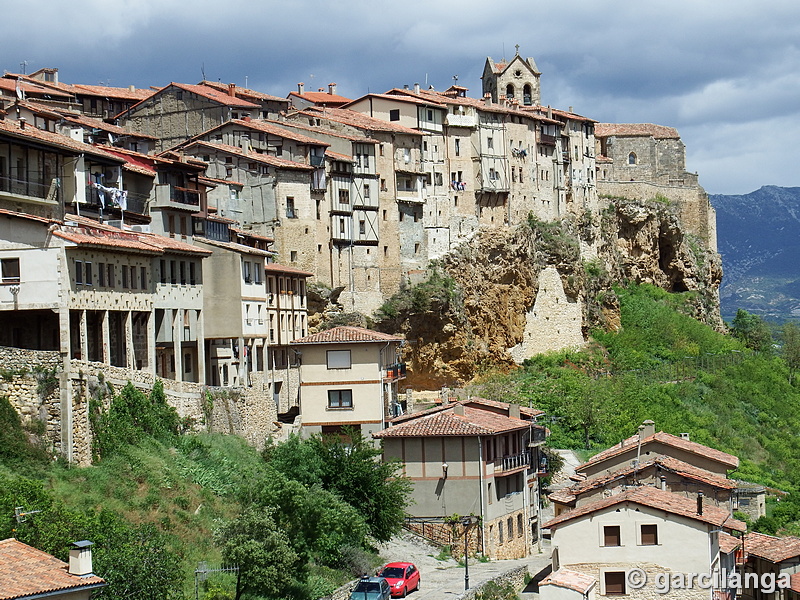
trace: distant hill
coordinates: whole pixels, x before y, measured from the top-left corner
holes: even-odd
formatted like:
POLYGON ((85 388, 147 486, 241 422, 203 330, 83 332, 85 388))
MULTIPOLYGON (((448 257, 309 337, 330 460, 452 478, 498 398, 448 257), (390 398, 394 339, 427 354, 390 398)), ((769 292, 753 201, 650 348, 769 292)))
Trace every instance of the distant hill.
POLYGON ((739 307, 772 321, 781 321, 793 317, 800 317, 800 187, 789 188, 765 186, 746 195, 709 195, 717 214, 718 247, 723 260, 724 276, 720 292, 722 317, 729 322, 739 307))

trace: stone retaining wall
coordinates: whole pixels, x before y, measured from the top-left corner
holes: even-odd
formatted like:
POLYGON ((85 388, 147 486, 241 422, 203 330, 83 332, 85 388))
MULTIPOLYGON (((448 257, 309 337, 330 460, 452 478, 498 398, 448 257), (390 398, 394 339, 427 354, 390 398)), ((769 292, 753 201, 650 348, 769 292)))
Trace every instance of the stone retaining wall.
POLYGON ((473 600, 486 587, 492 583, 502 587, 510 584, 514 590, 519 591, 525 587, 526 583, 526 579, 529 575, 528 566, 522 566, 510 570, 496 577, 471 588, 455 598, 459 600, 473 600))
POLYGON ((45 423, 45 436, 54 454, 70 455, 62 449, 72 440, 71 461, 80 465, 91 464, 92 431, 89 422, 89 401, 100 387, 110 384, 115 394, 129 382, 148 394, 156 380, 162 381, 167 402, 174 407, 181 418, 192 424, 195 429, 239 435, 259 449, 263 448, 266 440, 278 431, 277 410, 267 382, 245 388, 208 388, 202 384, 162 379, 150 372, 112 366, 101 363, 72 360, 68 362, 69 372, 64 374, 60 353, 0 347, 0 394, 7 396, 25 424, 38 419, 45 423), (47 371, 54 371, 59 380, 43 399, 40 395, 40 378, 47 378, 47 371), (63 420, 72 420, 71 432, 64 431, 62 425, 63 420), (46 375, 37 375, 37 369, 44 370, 46 375))

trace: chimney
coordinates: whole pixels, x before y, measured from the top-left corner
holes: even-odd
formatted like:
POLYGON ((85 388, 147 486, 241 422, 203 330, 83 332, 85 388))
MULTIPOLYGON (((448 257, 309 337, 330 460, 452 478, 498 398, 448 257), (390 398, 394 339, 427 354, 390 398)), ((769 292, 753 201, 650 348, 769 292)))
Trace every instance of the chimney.
POLYGON ((317 91, 321 93, 324 92, 324 88, 319 87, 317 91))
POLYGON ((131 84, 131 85, 128 86, 128 90, 131 92, 135 92, 136 90, 135 86, 131 84))
POLYGON ((406 90, 409 90, 409 86, 408 84, 404 84, 404 88, 402 89, 406 90))
POLYGON ((414 92, 415 94, 419 94, 420 92, 420 85, 419 83, 415 83, 414 86, 414 92))
POLYGON ((301 82, 297 84, 298 88, 298 93, 302 95, 303 93, 304 95, 304 83, 301 82))
POLYGON ((644 429, 642 431, 642 437, 645 438, 649 437, 655 434, 655 425, 654 421, 648 419, 643 422, 644 429))
POLYGON ((331 95, 336 95, 336 90, 337 84, 335 83, 329 83, 328 88, 328 93, 331 95))
POLYGON ((492 98, 491 93, 486 93, 484 96, 484 101, 485 105, 490 106, 492 103, 492 98))
POLYGON ((229 83, 228 86, 228 95, 232 97, 236 97, 236 84, 234 83, 229 83))
POLYGON ((688 441, 690 441, 690 434, 688 433, 680 433, 681 440, 682 439, 688 441))
POLYGON ((26 120, 24 117, 20 117, 19 120, 20 129, 24 130, 26 125, 26 120))
POLYGON ((553 117, 552 109, 550 105, 548 105, 547 110, 547 118, 552 119, 553 117))
POLYGON ((459 403, 454 406, 453 410, 454 414, 462 416, 465 416, 465 412, 464 405, 459 403))
POLYGON ((513 418, 519 419, 521 418, 520 413, 520 405, 516 404, 509 404, 509 412, 508 417, 513 418))
POLYGON ((703 492, 701 491, 702 492, 698 492, 697 499, 697 515, 703 515, 703 492))
POLYGON ((569 110, 568 111, 569 113, 573 113, 573 106, 569 106, 569 110))
POLYGON ((664 491, 666 491, 666 477, 662 475, 660 478, 660 489, 664 491))
POLYGON ((93 574, 92 557, 91 547, 93 543, 87 540, 73 542, 69 555, 69 563, 68 574, 78 576, 88 576, 93 574))

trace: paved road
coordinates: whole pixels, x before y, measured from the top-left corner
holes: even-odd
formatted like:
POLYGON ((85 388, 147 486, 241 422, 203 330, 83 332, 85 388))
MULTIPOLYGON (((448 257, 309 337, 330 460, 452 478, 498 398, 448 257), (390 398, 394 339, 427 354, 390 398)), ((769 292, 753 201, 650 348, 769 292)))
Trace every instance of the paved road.
MULTIPOLYGON (((435 558, 439 553, 438 549, 428 544, 423 540, 409 533, 405 533, 379 548, 384 562, 403 561, 415 562, 421 573, 421 586, 419 591, 409 594, 409 600, 429 600, 452 599, 463 593, 465 588, 465 568, 452 559, 440 561, 435 558)), ((473 559, 468 562, 470 587, 474 587, 516 567, 527 564, 532 575, 536 573, 549 564, 550 558, 549 541, 545 541, 542 554, 523 559, 482 562, 473 559)), ((526 594, 526 598, 533 597, 526 594)))

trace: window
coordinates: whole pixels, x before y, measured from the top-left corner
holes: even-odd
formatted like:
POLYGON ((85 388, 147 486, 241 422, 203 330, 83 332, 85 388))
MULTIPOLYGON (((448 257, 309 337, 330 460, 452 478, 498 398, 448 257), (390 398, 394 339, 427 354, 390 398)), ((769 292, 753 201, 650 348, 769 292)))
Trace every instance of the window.
POLYGON ((509 540, 513 539, 513 520, 510 516, 507 520, 507 532, 509 540))
POLYGON ((251 263, 248 261, 243 261, 243 275, 245 283, 251 283, 252 280, 251 275, 251 263))
POLYGON ((340 234, 344 234, 345 232, 345 222, 344 218, 340 218, 339 221, 339 232, 340 234))
POLYGON ((162 258, 160 261, 160 283, 165 284, 167 283, 167 278, 166 261, 162 258))
POLYGON ((86 262, 84 266, 85 266, 85 282, 84 280, 85 285, 89 286, 93 285, 92 266, 92 262, 86 262))
POLYGON ((147 272, 146 267, 140 267, 140 288, 144 291, 147 287, 147 272))
POLYGON ((635 165, 637 161, 637 157, 635 153, 631 152, 628 157, 628 164, 631 165, 635 165))
MULTIPOLYGON (((189 265, 189 281, 190 285, 195 285, 197 281, 196 278, 196 265, 194 262, 190 262, 189 265)), ((144 269, 143 271, 143 276, 144 274, 144 269)))
POLYGON ((428 111, 427 109, 427 120, 429 121, 433 121, 433 111, 429 109, 428 111))
POLYGON ((128 274, 129 272, 127 266, 123 266, 121 267, 122 279, 122 288, 124 289, 128 289, 129 287, 128 278, 128 274))
POLYGON ((101 287, 105 287, 105 283, 106 265, 103 263, 99 263, 97 271, 98 275, 98 285, 101 287))
POLYGON ((83 285, 83 262, 76 260, 75 263, 75 278, 76 284, 83 285))
POLYGON ((498 524, 498 532, 499 544, 503 544, 504 542, 504 534, 503 523, 501 520, 498 524))
POLYGON ((365 235, 366 231, 366 227, 365 222, 364 220, 360 220, 359 223, 359 234, 361 235, 365 235))
POLYGON ((130 277, 131 289, 136 289, 137 287, 136 276, 136 267, 131 265, 130 270, 130 277))
POLYGON ((349 204, 349 190, 345 189, 339 189, 338 192, 339 203, 344 204, 349 204))
POLYGON ((2 277, 2 283, 20 283, 20 265, 19 258, 7 258, 0 260, 0 262, 2 277))
POLYGON ((641 545, 658 545, 657 525, 653 524, 642 524, 640 527, 640 541, 641 545))
POLYGON ((351 368, 351 350, 330 350, 326 352, 327 360, 327 369, 347 369, 351 368))
POLYGON ((370 197, 370 186, 367 184, 365 184, 364 187, 364 197, 365 199, 369 199, 370 197))
POLYGON ((460 156, 460 139, 456 138, 454 141, 455 145, 455 156, 460 156))
POLYGON ((297 214, 295 206, 295 202, 294 197, 286 197, 286 214, 287 218, 297 218, 297 214))
POLYGON ((179 269, 180 281, 181 285, 186 285, 186 262, 184 261, 180 261, 179 265, 179 269))
POLYGON ((116 284, 115 275, 115 266, 111 264, 107 264, 107 275, 108 287, 114 288, 116 284))
POLYGON ((603 573, 604 591, 605 595, 626 595, 625 582, 626 576, 624 571, 607 571, 603 573))
POLYGON ((328 408, 353 408, 352 399, 352 390, 328 390, 328 408))
POLYGON ((177 270, 177 262, 174 260, 170 260, 170 281, 172 285, 177 284, 178 279, 177 270))
POLYGON ((293 250, 294 251, 290 251, 290 261, 292 262, 296 262, 298 257, 298 252, 293 250))
POLYGON ((517 515, 517 535, 518 537, 522 537, 523 533, 523 516, 521 513, 517 515))
POLYGON ((492 149, 494 148, 493 141, 493 137, 488 137, 487 140, 487 147, 488 149, 492 149))
POLYGON ((263 263, 255 262, 253 263, 253 267, 254 283, 260 285, 263 280, 262 276, 263 272, 263 263))
POLYGON ((603 545, 607 547, 616 546, 621 546, 620 526, 615 526, 604 526, 603 529, 604 543, 603 545))
POLYGON ((390 121, 399 121, 400 119, 400 113, 399 109, 392 109, 389 111, 389 115, 390 121))

